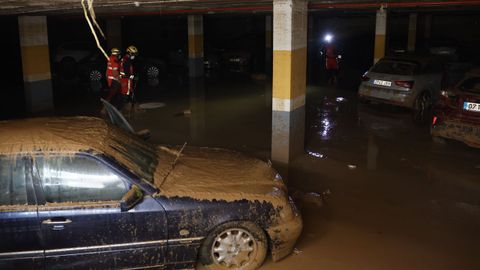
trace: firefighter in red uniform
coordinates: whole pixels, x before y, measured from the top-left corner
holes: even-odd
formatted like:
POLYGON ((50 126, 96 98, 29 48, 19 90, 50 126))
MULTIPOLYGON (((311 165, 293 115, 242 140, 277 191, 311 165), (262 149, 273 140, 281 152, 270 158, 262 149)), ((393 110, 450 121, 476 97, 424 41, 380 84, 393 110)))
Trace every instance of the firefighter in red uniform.
POLYGON ((133 91, 136 89, 133 89, 133 82, 135 78, 135 69, 134 71, 133 61, 138 54, 138 49, 134 46, 129 46, 126 51, 126 53, 122 59, 121 62, 121 68, 120 72, 121 76, 121 82, 122 88, 121 90, 122 94, 129 96, 129 95, 133 95, 133 91))
POLYGON ((325 68, 327 73, 328 83, 334 85, 338 84, 337 83, 337 78, 339 67, 339 61, 340 57, 337 53, 335 45, 333 43, 333 37, 331 34, 327 34, 324 39, 325 43, 324 47, 325 61, 325 68))
POLYGON ((107 65, 106 76, 107 80, 107 84, 110 90, 107 97, 106 98, 107 101, 111 102, 113 97, 119 92, 121 88, 120 79, 120 65, 121 59, 120 50, 117 48, 112 48, 110 57, 109 58, 107 65))
POLYGON ((326 57, 326 68, 328 79, 328 83, 334 85, 338 84, 337 83, 337 78, 339 66, 338 59, 339 61, 336 51, 335 45, 333 44, 327 44, 326 49, 325 55, 326 57))

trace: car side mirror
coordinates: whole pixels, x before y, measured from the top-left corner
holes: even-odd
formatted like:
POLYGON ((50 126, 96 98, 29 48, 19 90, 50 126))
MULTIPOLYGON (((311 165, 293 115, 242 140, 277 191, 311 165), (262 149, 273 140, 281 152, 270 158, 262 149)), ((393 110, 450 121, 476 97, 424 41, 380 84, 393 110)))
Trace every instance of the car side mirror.
POLYGON ((135 185, 133 185, 129 191, 123 196, 120 202, 120 208, 122 212, 123 212, 127 211, 131 209, 143 199, 143 193, 139 187, 135 185))

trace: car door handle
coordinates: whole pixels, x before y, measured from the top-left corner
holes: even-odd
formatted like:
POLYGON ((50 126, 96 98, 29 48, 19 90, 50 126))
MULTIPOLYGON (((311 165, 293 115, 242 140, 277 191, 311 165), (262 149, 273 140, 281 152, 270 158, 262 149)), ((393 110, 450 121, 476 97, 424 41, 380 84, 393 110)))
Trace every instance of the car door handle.
POLYGON ((69 219, 63 218, 54 218, 52 219, 47 219, 42 221, 42 224, 51 225, 68 224, 73 222, 69 219))

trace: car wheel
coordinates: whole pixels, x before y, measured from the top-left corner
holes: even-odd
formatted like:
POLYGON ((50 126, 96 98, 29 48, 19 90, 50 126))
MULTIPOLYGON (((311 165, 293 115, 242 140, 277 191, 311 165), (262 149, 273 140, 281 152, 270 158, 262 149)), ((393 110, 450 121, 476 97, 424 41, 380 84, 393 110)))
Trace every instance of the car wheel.
POLYGON ((420 124, 425 124, 430 118, 432 103, 431 95, 428 91, 424 91, 418 95, 414 103, 413 110, 413 119, 415 123, 420 124))
POLYGON ((230 222, 219 226, 211 232, 202 245, 200 252, 200 258, 202 263, 207 269, 214 270, 236 269, 247 270, 254 270, 260 267, 264 261, 266 257, 268 245, 267 244, 267 238, 264 232, 256 225, 250 222, 230 222))
POLYGON ((153 79, 158 78, 160 74, 160 70, 157 66, 153 65, 149 65, 146 70, 146 74, 148 79, 153 79))
POLYGON ((97 82, 101 81, 102 77, 103 77, 102 72, 96 69, 93 69, 89 71, 88 78, 90 82, 97 82))

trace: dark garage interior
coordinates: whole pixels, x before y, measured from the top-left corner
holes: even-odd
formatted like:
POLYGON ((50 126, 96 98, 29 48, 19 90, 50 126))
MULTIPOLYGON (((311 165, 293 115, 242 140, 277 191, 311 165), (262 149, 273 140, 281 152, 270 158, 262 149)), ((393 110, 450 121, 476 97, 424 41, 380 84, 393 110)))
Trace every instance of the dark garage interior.
POLYGON ((31 1, 9 0, 0 7, 2 30, 4 94, 0 101, 0 239, 0 269, 356 269, 480 269, 478 246, 480 236, 480 1, 423 1, 221 0, 152 0, 148 1, 96 0, 31 1), (112 52, 115 47, 121 51, 118 59, 112 52), (96 46, 95 37, 106 55, 96 46))

